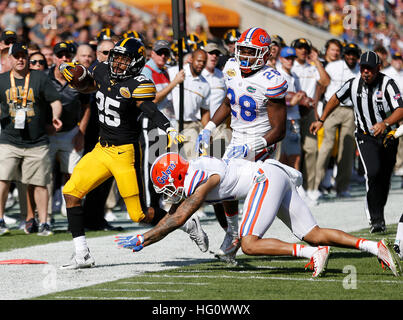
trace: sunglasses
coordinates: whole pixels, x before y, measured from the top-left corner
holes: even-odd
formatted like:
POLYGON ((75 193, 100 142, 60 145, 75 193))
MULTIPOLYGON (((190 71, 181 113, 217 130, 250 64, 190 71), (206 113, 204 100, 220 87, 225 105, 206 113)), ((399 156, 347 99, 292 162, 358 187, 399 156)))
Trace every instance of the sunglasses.
POLYGON ((98 51, 100 52, 104 55, 109 55, 110 51, 111 50, 105 50, 103 51, 98 51))
POLYGON ((7 39, 3 42, 7 45, 8 45, 12 44, 16 42, 16 39, 12 38, 11 39, 7 39))
POLYGON ((38 63, 43 66, 44 64, 45 66, 45 60, 30 60, 30 64, 35 65, 38 63))
POLYGON ((165 55, 167 57, 171 56, 170 55, 170 52, 167 50, 161 50, 155 53, 160 56, 165 55))
POLYGON ((61 52, 56 54, 57 58, 61 59, 61 58, 65 57, 68 58, 72 58, 72 54, 67 52, 61 52))

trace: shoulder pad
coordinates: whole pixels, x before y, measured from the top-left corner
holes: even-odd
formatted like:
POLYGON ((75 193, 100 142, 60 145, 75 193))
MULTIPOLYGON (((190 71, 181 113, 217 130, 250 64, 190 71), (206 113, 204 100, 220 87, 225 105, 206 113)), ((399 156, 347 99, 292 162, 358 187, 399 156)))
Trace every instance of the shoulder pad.
POLYGON ((277 71, 273 69, 270 69, 265 72, 267 78, 272 77, 267 81, 266 90, 266 94, 265 94, 267 98, 283 98, 285 95, 288 89, 288 84, 284 76, 283 76, 277 71), (272 74, 275 76, 271 77, 273 75, 272 74))
POLYGON ((132 98, 134 98, 140 100, 146 100, 144 99, 150 100, 154 99, 156 94, 156 89, 155 85, 153 81, 141 75, 140 76, 136 76, 134 79, 139 82, 138 83, 138 84, 132 93, 132 98))

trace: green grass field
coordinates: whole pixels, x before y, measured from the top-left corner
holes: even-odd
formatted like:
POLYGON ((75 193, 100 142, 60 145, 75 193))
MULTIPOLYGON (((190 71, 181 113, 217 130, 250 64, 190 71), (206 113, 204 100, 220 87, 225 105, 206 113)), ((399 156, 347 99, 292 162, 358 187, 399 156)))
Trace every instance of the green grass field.
MULTIPOLYGON (((238 256, 238 265, 234 266, 212 259, 208 262, 161 272, 154 272, 146 273, 133 277, 68 291, 64 291, 34 298, 40 300, 183 300, 366 300, 403 300, 403 277, 394 277, 390 270, 383 271, 375 256, 368 254, 361 253, 355 250, 332 248, 326 274, 322 278, 312 279, 310 270, 305 270, 306 259, 287 257, 254 257, 242 255, 238 256)), ((44 241, 42 237, 21 235, 16 235, 12 237, 3 237, 0 243, 0 251, 7 247, 40 244, 44 241)), ((396 225, 389 225, 387 235, 370 235, 366 229, 354 233, 373 240, 380 240, 382 236, 392 239, 396 231, 396 225)), ((69 234, 61 232, 46 240, 58 241, 69 239, 69 234)), ((94 236, 105 235, 105 232, 89 232, 88 237, 94 236)))

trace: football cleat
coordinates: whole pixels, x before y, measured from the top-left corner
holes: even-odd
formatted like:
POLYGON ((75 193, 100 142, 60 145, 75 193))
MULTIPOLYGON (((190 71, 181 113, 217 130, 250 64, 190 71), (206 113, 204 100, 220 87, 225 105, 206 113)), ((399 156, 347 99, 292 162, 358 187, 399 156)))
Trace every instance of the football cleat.
POLYGON ((189 220, 191 222, 187 222, 190 228, 187 232, 189 235, 190 239, 196 243, 200 250, 200 251, 205 252, 208 250, 209 246, 209 241, 208 236, 202 228, 200 222, 200 221, 197 215, 193 215, 189 220))
POLYGON ((0 223, 0 236, 4 235, 9 234, 9 230, 6 225, 4 220, 1 220, 0 223))
POLYGON ((222 256, 230 253, 235 250, 235 246, 233 244, 233 238, 234 240, 232 233, 226 231, 224 239, 221 245, 219 250, 215 253, 218 255, 220 255, 222 256))
POLYGON ((241 242, 239 238, 236 238, 234 241, 232 236, 227 233, 223 243, 219 250, 215 255, 216 258, 225 262, 236 265, 237 263, 235 260, 236 254, 239 249, 241 245, 241 242))
POLYGON ((402 271, 398 255, 397 255, 392 246, 390 242, 386 239, 383 239, 378 242, 378 261, 380 262, 383 269, 389 268, 395 276, 399 276, 399 275, 402 271))
POLYGON ((305 265, 305 269, 309 269, 314 271, 312 275, 313 279, 319 276, 324 274, 326 269, 330 252, 330 247, 328 246, 322 246, 324 247, 319 246, 312 256, 309 263, 305 265))
POLYGON ((88 250, 82 254, 80 254, 74 253, 69 263, 60 267, 60 269, 65 270, 74 270, 79 269, 90 268, 94 266, 95 265, 95 261, 91 255, 89 250, 88 250))

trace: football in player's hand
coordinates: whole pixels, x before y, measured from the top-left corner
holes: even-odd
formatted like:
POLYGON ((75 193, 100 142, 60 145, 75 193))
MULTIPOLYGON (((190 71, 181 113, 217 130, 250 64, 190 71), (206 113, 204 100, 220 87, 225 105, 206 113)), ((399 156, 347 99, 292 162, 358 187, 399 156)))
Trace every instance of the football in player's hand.
POLYGON ((76 88, 85 88, 87 85, 87 79, 88 71, 83 65, 74 63, 64 63, 60 66, 60 70, 64 77, 69 83, 72 86, 76 88))
POLYGON ((85 79, 87 75, 87 71, 85 67, 83 65, 79 64, 78 64, 73 68, 69 68, 69 70, 72 75, 72 79, 70 82, 72 86, 76 87, 80 87, 83 85, 84 79, 85 79))

